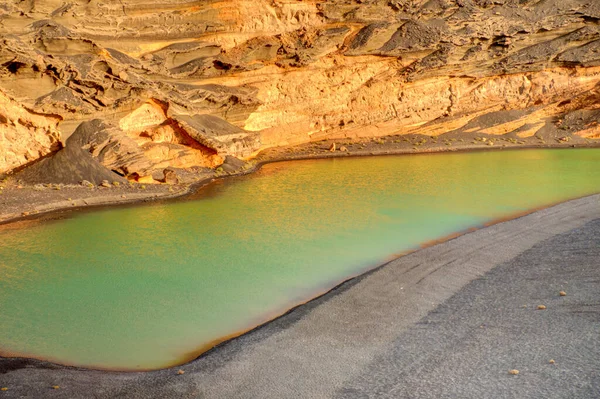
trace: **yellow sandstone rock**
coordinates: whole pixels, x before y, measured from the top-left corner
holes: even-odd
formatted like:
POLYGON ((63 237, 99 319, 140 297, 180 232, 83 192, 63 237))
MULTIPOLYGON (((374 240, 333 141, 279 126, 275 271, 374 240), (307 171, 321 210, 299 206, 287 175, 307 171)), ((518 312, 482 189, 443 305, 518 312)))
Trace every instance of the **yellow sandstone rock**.
MULTIPOLYGON (((594 117, 600 98, 600 55, 598 51, 597 6, 595 0, 579 0, 571 13, 542 2, 530 2, 516 13, 513 2, 466 2, 440 1, 417 7, 425 1, 343 0, 313 1, 234 0, 153 2, 136 0, 115 2, 70 2, 62 9, 57 1, 7 2, 0 27, 3 42, 0 52, 0 174, 17 169, 60 149, 80 126, 99 119, 105 126, 94 125, 70 144, 92 154, 94 162, 131 180, 148 178, 166 168, 219 167, 228 155, 247 160, 266 148, 328 140, 342 142, 354 139, 419 133, 434 138, 453 130, 484 145, 502 147, 488 136, 527 139, 510 143, 542 145, 543 140, 529 140, 539 134, 555 145, 594 143, 600 139, 600 127, 594 117)), ((75 164, 85 156, 66 161, 75 164)), ((98 178, 82 177, 97 184, 98 178)))
POLYGON ((152 176, 143 176, 138 178, 138 183, 151 184, 156 183, 152 176))

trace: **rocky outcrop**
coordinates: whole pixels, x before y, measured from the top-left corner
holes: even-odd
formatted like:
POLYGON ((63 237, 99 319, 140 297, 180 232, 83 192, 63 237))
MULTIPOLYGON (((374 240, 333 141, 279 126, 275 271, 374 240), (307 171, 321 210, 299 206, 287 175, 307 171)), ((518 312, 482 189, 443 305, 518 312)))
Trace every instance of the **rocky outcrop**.
POLYGON ((49 115, 36 114, 28 110, 7 96, 4 92, 0 89, 0 174, 32 162, 47 154, 60 148, 60 133, 57 127, 60 117, 49 115))
POLYGON ((132 179, 157 173, 167 168, 216 167, 228 156, 247 158, 264 148, 335 138, 380 136, 407 133, 434 136, 450 132, 520 135, 577 135, 591 139, 598 138, 598 84, 600 80, 600 5, 594 0, 326 0, 319 1, 217 0, 208 2, 173 0, 159 3, 140 0, 77 2, 31 0, 0 5, 0 87, 8 101, 54 129, 43 137, 35 128, 19 128, 17 136, 10 136, 0 150, 0 171, 13 169, 55 150, 60 131, 63 142, 81 123, 98 118, 111 127, 110 138, 126 151, 99 160, 102 164, 132 179), (40 147, 32 152, 23 143, 35 142, 40 147))
POLYGON ((231 155, 237 155, 243 157, 247 157, 251 155, 253 149, 258 148, 260 144, 259 134, 255 132, 248 132, 229 123, 218 117, 211 115, 174 115, 173 120, 180 129, 186 132, 194 140, 207 148, 215 149, 219 154, 224 156, 231 155))
POLYGON ((66 146, 50 157, 45 158, 20 172, 15 176, 20 180, 31 184, 52 183, 79 184, 86 181, 99 185, 105 180, 110 181, 126 182, 126 180, 103 165, 103 162, 115 165, 121 165, 114 160, 110 136, 106 126, 99 120, 89 122, 83 123, 66 142, 66 146))

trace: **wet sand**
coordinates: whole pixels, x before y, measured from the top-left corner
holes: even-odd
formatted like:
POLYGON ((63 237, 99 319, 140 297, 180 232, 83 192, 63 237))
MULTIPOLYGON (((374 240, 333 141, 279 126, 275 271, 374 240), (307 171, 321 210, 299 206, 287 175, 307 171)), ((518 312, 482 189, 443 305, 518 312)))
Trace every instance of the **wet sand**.
POLYGON ((344 284, 332 291, 247 334, 223 344, 184 366, 147 373, 125 373, 82 370, 26 359, 0 359, 0 386, 9 389, 0 393, 2 397, 113 398, 248 398, 329 397, 352 398, 377 397, 462 398, 596 398, 600 396, 600 334, 598 293, 600 289, 600 194, 565 203, 469 233, 443 243, 431 246, 395 260, 382 267, 344 284), (518 375, 508 374, 511 369, 520 370, 518 375), (546 310, 536 310, 539 304, 547 306, 546 310), (567 297, 558 296, 561 290, 567 291, 567 297))

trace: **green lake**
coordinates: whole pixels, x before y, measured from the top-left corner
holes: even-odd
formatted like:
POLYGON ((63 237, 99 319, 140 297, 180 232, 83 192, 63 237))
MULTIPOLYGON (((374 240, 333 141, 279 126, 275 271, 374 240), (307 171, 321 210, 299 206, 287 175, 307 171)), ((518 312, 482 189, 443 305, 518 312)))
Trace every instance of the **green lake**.
POLYGON ((61 219, 18 223, 0 227, 0 355, 20 356, 91 368, 129 370, 159 369, 189 361, 218 341, 254 327, 327 290, 390 259, 393 255, 418 248, 424 243, 497 220, 565 200, 600 192, 600 149, 575 149, 567 150, 524 150, 296 161, 268 164, 252 175, 216 181, 186 200, 72 213, 61 219))

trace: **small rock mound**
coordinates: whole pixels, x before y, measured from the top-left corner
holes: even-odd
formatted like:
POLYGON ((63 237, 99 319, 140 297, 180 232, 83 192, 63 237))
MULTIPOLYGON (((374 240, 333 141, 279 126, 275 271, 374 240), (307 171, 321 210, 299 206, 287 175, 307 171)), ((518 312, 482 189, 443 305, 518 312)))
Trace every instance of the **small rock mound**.
POLYGON ((51 183, 58 184, 79 184, 83 181, 87 181, 99 186, 104 180, 126 183, 126 179, 102 165, 97 158, 94 158, 90 152, 82 148, 85 145, 90 131, 101 127, 101 121, 93 121, 81 124, 66 142, 66 146, 52 155, 37 162, 14 175, 16 179, 29 184, 51 183))

